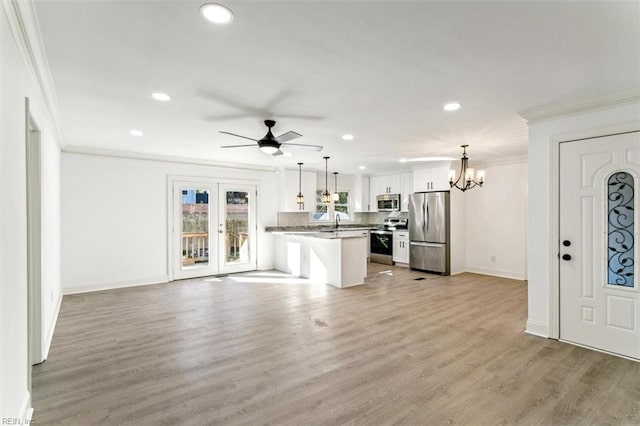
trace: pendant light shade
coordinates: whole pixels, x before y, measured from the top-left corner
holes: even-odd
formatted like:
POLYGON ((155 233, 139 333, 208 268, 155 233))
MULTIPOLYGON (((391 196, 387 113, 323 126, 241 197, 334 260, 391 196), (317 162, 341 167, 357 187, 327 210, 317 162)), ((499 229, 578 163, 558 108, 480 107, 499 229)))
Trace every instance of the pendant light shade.
POLYGON ((298 206, 299 210, 304 210, 304 197, 301 191, 301 167, 304 163, 297 163, 299 167, 299 191, 297 195, 297 200, 296 202, 298 206))
POLYGON ((331 157, 323 157, 325 161, 325 189, 323 193, 322 194, 322 203, 323 203, 327 204, 331 202, 331 195, 328 190, 328 159, 331 157))
POLYGON ((334 191, 333 198, 334 202, 340 201, 339 200, 339 196, 337 184, 337 178, 338 172, 333 172, 334 176, 334 186, 335 190, 334 191))
POLYGON ((468 158, 466 152, 467 145, 460 145, 463 149, 463 155, 461 159, 461 164, 460 175, 456 178, 456 173, 453 169, 449 171, 449 180, 451 188, 455 187, 459 189, 463 192, 476 186, 482 187, 485 180, 485 172, 480 170, 476 173, 474 169, 468 167, 468 158))

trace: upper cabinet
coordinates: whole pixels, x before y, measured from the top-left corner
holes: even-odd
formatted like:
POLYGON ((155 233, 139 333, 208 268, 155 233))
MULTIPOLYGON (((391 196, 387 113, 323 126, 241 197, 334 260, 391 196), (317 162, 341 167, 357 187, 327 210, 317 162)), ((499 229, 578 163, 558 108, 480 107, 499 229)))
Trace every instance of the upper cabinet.
POLYGON ((355 205, 354 207, 356 212, 367 212, 371 210, 370 201, 370 177, 368 176, 356 175, 354 185, 354 199, 355 205))
POLYGON ((370 176, 370 200, 369 202, 371 211, 377 211, 377 202, 376 198, 378 195, 389 194, 401 194, 401 211, 408 211, 408 199, 410 194, 413 193, 413 172, 404 172, 406 173, 401 173, 377 176, 370 176))
POLYGON ((441 165, 420 169, 414 169, 413 178, 413 192, 442 191, 450 190, 449 180, 448 182, 449 164, 445 165, 441 165))
POLYGON ((414 191, 414 177, 413 172, 406 172, 401 174, 401 192, 400 190, 401 198, 401 212, 409 212, 409 197, 414 191))
POLYGON ((396 194, 400 193, 401 189, 401 174, 389 174, 391 175, 373 176, 370 179, 371 195, 375 200, 375 196, 383 194, 396 194))
POLYGON ((371 211, 377 211, 377 202, 376 198, 378 195, 389 194, 400 194, 402 182, 401 181, 401 174, 389 174, 391 175, 371 176, 370 179, 370 193, 369 202, 371 211))
POLYGON ((280 178, 281 188, 284 188, 280 202, 279 211, 292 212, 304 211, 309 212, 313 211, 315 207, 316 193, 316 181, 317 183, 316 171, 312 172, 302 171, 301 178, 301 191, 304 197, 304 209, 300 210, 298 204, 296 203, 299 190, 299 182, 300 178, 297 170, 282 170, 280 178))

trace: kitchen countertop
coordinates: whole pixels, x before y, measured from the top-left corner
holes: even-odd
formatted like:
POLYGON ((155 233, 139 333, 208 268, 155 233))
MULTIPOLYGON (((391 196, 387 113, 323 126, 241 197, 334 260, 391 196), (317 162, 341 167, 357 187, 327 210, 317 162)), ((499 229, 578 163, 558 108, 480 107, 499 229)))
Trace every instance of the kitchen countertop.
POLYGON ((284 233, 294 233, 298 234, 319 233, 331 233, 337 231, 348 231, 367 230, 376 229, 381 225, 367 224, 352 224, 344 225, 340 224, 336 229, 335 225, 319 225, 297 226, 271 226, 265 227, 265 232, 284 233))
POLYGON ((316 238, 323 239, 340 239, 361 238, 365 238, 365 236, 359 235, 340 235, 340 232, 338 232, 334 231, 296 232, 284 232, 270 231, 276 235, 283 235, 289 237, 295 236, 316 238))

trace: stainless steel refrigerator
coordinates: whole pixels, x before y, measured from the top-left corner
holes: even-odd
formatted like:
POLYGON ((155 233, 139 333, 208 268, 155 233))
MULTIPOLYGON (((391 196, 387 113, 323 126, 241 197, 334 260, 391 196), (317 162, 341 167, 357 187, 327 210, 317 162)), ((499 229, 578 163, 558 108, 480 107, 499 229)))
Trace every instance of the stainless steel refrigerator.
POLYGON ((410 268, 439 273, 443 275, 450 275, 450 215, 449 211, 450 203, 448 190, 440 192, 424 192, 411 194, 409 202, 409 221, 408 225, 410 244, 410 268))

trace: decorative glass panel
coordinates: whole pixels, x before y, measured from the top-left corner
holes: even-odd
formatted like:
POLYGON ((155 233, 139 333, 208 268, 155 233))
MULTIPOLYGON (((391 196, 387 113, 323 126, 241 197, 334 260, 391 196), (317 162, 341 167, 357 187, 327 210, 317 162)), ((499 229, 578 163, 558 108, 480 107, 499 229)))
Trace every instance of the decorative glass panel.
POLYGON ((634 180, 631 174, 624 172, 619 172, 612 175, 608 180, 608 284, 629 287, 634 286, 634 189, 634 180))
POLYGON ((182 189, 182 267, 190 267, 203 264, 208 265, 209 261, 209 234, 208 230, 209 218, 209 191, 205 189, 191 188, 182 189))
POLYGON ((244 263, 249 261, 250 257, 249 246, 250 248, 249 217, 249 193, 245 191, 226 191, 225 218, 225 227, 226 231, 225 238, 226 254, 225 258, 227 263, 239 262, 244 263))

